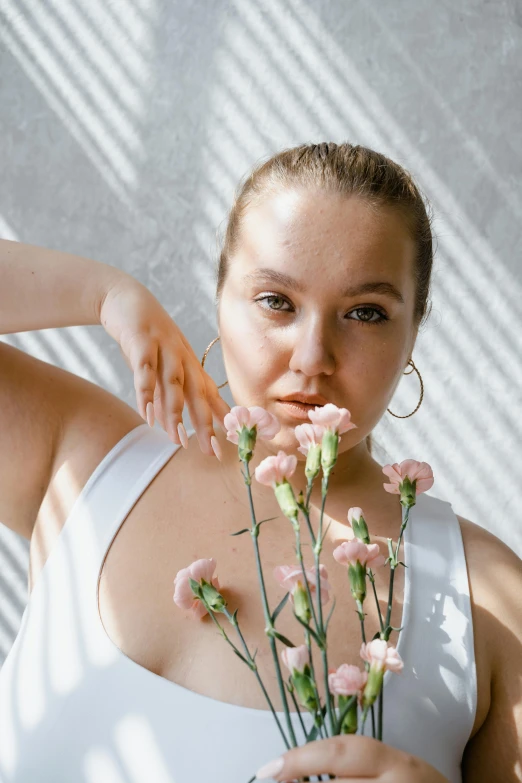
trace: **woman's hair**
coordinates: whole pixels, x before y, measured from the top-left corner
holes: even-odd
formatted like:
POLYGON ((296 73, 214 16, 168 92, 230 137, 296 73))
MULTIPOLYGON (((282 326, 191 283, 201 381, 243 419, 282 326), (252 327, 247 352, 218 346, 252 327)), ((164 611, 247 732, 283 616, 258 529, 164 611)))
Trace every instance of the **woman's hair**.
MULTIPOLYGON (((231 258, 239 247, 243 218, 249 207, 254 207, 270 196, 294 188, 358 196, 373 207, 388 206, 398 209, 403 216, 417 249, 414 267, 415 286, 414 323, 417 328, 428 318, 431 309, 430 288, 433 258, 432 219, 431 205, 421 194, 408 171, 382 154, 360 145, 327 143, 307 144, 283 150, 257 166, 237 186, 233 205, 230 212, 217 269, 216 304, 219 305, 231 258)), ((370 433, 366 439, 368 450, 372 454, 372 437, 370 433)))

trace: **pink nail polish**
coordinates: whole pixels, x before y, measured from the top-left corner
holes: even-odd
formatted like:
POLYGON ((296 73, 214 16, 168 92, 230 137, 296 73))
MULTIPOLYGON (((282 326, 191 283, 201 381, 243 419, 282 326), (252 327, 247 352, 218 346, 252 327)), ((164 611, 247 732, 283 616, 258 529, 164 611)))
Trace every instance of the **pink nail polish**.
POLYGON ((149 402, 146 407, 147 422, 151 428, 154 426, 154 410, 153 403, 149 402))
POLYGON ((188 439, 186 431, 184 427, 183 423, 180 422, 177 427, 178 433, 182 445, 186 450, 188 447, 188 439))
POLYGON ((219 461, 222 461, 222 457, 223 457, 221 448, 219 442, 216 437, 217 436, 212 436, 211 439, 211 444, 214 452, 219 461))
POLYGON ((265 765, 257 771, 256 776, 257 779, 264 779, 272 777, 278 774, 282 770, 284 763, 284 759, 285 758, 281 757, 277 759, 272 761, 265 765))

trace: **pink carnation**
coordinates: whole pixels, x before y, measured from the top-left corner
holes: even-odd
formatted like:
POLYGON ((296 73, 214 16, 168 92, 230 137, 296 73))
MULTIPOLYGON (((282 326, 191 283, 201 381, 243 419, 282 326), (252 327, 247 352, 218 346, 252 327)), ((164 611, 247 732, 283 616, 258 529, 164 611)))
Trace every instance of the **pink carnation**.
POLYGON ((241 406, 234 406, 225 416, 223 422, 227 432, 227 439, 233 443, 238 444, 239 434, 243 426, 249 429, 256 427, 257 438, 258 437, 264 440, 272 440, 281 429, 281 425, 277 417, 270 413, 260 406, 253 406, 249 407, 241 406))
POLYGON ((220 586, 217 577, 213 578, 213 574, 216 567, 216 562, 214 558, 207 559, 203 558, 195 561, 187 567, 179 570, 174 580, 175 589, 173 599, 177 606, 182 609, 191 611, 197 618, 201 618, 208 613, 202 601, 197 598, 192 591, 189 580, 189 578, 199 582, 203 579, 214 586, 219 592, 220 586))
POLYGON ((294 430, 296 437, 300 443, 300 445, 297 450, 306 456, 309 450, 312 445, 321 445, 322 441, 322 438, 325 428, 319 425, 305 423, 295 427, 294 430))
POLYGON ((416 495, 427 491, 433 486, 434 480, 432 469, 429 463, 408 459, 398 463, 385 465, 381 471, 390 478, 391 483, 384 483, 383 486, 386 491, 393 494, 400 494, 400 485, 407 476, 412 483, 416 478, 416 495))
POLYGON ((380 552, 379 544, 366 544, 359 539, 355 538, 354 539, 343 542, 333 550, 333 556, 337 562, 346 566, 350 565, 355 566, 357 561, 366 566, 373 568, 384 565, 385 561, 384 556, 380 552))
POLYGON ((303 672, 305 665, 309 663, 309 655, 307 646, 305 644, 295 647, 291 647, 285 646, 281 652, 281 657, 285 665, 292 674, 295 668, 298 672, 303 672))
POLYGON ((357 666, 344 663, 336 669, 330 670, 328 677, 329 690, 333 694, 348 696, 357 694, 360 701, 366 683, 368 678, 368 672, 362 670, 357 666))
POLYGON ((370 666, 377 670, 389 670, 395 673, 399 673, 402 671, 404 664, 400 656, 395 647, 389 645, 385 640, 377 638, 368 643, 361 643, 360 654, 362 659, 370 663, 370 666))
MULTIPOLYGON (((273 574, 276 579, 291 595, 293 601, 293 594, 299 582, 306 590, 303 574, 300 566, 283 565, 274 567, 273 574)), ((326 567, 323 563, 319 565, 321 596, 321 604, 327 603, 329 600, 330 585, 328 581, 328 575, 326 567)), ((305 567, 306 576, 309 584, 311 594, 313 595, 317 588, 316 567, 305 567)))
POLYGON ((349 523, 351 527, 355 518, 357 522, 363 514, 362 508, 358 507, 351 507, 348 511, 347 517, 349 523))
POLYGON ((269 456, 262 460, 255 470, 254 474, 257 481, 262 484, 274 487, 278 484, 282 483, 285 479, 293 475, 296 469, 297 463, 297 457, 294 455, 287 455, 284 451, 280 450, 276 456, 269 456))
POLYGON ((314 410, 309 412, 308 415, 313 424, 318 425, 335 432, 340 435, 358 426, 351 422, 351 415, 349 410, 345 408, 340 408, 332 403, 328 403, 323 406, 317 406, 314 410))

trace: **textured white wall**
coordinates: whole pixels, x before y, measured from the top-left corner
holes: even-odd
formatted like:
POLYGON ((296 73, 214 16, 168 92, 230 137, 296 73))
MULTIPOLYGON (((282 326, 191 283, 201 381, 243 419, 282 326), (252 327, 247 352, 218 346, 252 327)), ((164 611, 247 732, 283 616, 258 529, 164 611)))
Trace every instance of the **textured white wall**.
MULTIPOLYGON (((437 240, 432 318, 419 337, 413 356, 425 383, 424 403, 415 415, 402 421, 386 414, 374 434, 386 450, 381 463, 413 457, 431 463, 436 479, 432 494, 452 502, 454 510, 498 534, 522 557, 521 498, 522 373, 521 156, 522 9, 518 0, 438 0, 395 0, 381 3, 290 0, 189 1, 141 0, 0 0, 1 236, 92 257, 125 269, 147 285, 181 326, 199 356, 217 332, 213 302, 218 230, 222 230, 237 181, 259 160, 280 149, 305 142, 350 141, 379 149, 410 169, 435 206, 437 240)), ((5 336, 0 339, 96 382, 134 406, 133 380, 117 346, 100 327, 75 327, 5 336)), ((0 524, 0 664, 15 637, 27 598, 27 543, 0 524)), ((401 416, 415 409, 419 395, 417 375, 405 376, 389 407, 401 416)), ((205 365, 220 383, 225 377, 216 346, 205 365)))

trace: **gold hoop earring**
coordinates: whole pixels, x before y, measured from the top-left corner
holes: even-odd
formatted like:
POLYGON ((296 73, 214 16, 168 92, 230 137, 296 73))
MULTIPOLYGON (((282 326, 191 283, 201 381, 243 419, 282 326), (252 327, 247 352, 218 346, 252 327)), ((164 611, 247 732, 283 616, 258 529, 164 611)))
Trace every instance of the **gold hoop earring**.
MULTIPOLYGON (((203 357, 201 361, 201 366, 204 367, 204 364, 207 356, 211 348, 220 338, 219 334, 208 346, 205 351, 203 357)), ((217 387, 218 389, 223 387, 224 386, 228 383, 228 380, 223 383, 217 387)))
MULTIPOLYGON (((387 409, 388 412, 395 417, 400 418, 407 418, 413 415, 419 408, 423 399, 424 390, 422 378, 412 359, 407 363, 412 365, 412 370, 409 372, 405 372, 404 375, 410 375, 414 370, 418 374, 421 387, 421 393, 419 401, 413 412, 405 416, 400 416, 387 409)), ((213 345, 220 339, 219 334, 208 346, 205 351, 201 361, 201 366, 203 367, 208 354, 213 345)), ((228 380, 217 387, 218 389, 223 387, 228 384, 228 380)))
POLYGON ((409 375, 415 370, 418 374, 421 387, 421 392, 419 401, 414 411, 406 416, 399 416, 393 413, 391 410, 387 409, 390 414, 398 418, 406 418, 413 415, 418 409, 422 403, 424 390, 423 383, 421 375, 419 371, 416 367, 412 359, 407 363, 412 365, 412 371, 403 373, 405 375, 409 375))

